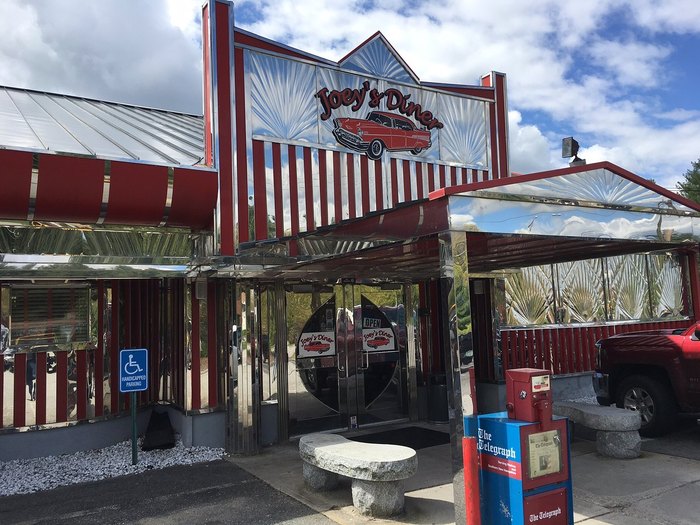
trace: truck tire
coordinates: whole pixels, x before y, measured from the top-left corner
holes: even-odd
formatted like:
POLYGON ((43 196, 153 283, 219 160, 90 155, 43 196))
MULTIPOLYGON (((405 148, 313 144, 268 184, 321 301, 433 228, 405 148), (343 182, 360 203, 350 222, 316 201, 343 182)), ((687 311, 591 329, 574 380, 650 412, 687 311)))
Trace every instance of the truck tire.
POLYGON ((673 395, 669 388, 657 379, 642 375, 631 375, 621 382, 617 391, 616 405, 620 408, 639 411, 641 416, 641 423, 640 434, 649 437, 660 436, 672 430, 675 424, 677 414, 677 410, 673 395))

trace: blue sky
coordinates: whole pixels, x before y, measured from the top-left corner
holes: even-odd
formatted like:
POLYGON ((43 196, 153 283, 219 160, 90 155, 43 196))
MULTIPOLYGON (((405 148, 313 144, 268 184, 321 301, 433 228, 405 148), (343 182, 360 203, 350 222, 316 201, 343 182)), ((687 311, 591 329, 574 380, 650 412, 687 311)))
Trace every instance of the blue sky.
MULTIPOLYGON (((693 0, 541 0, 524 2, 517 0, 382 0, 242 0, 235 2, 235 22, 247 30, 335 61, 379 29, 423 81, 476 84, 480 76, 492 70, 507 73, 512 169, 523 173, 565 166, 567 160, 560 158, 561 138, 574 135, 582 146, 579 155, 589 162, 608 160, 671 189, 700 154, 700 67, 700 2, 693 0)), ((0 84, 201 113, 201 44, 199 18, 202 0, 3 0, 0 6, 0 84)))

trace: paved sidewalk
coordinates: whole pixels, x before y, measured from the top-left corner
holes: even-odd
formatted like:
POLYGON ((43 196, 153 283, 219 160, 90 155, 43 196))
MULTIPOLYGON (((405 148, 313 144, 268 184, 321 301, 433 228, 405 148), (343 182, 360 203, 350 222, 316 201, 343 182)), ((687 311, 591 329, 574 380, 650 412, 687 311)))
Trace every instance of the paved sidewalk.
MULTIPOLYGON (((698 525, 700 521, 700 461, 645 451, 639 459, 619 460, 602 457, 595 452, 595 443, 581 440, 572 444, 572 466, 574 501, 574 522, 583 525, 698 525)), ((337 523, 351 525, 367 523, 380 524, 396 523, 415 524, 454 524, 453 489, 449 479, 450 459, 449 444, 418 450, 419 471, 406 485, 406 514, 390 520, 363 517, 353 508, 349 485, 327 493, 312 492, 306 489, 301 478, 301 463, 295 443, 264 450, 262 454, 252 457, 238 457, 229 459, 280 491, 303 503, 337 523)))
MULTIPOLYGON (((392 520, 372 519, 360 515, 352 506, 349 484, 327 493, 308 491, 301 477, 301 462, 295 442, 265 449, 261 454, 250 457, 232 457, 227 460, 148 471, 140 474, 69 486, 34 494, 0 497, 0 524, 123 524, 162 525, 201 523, 310 525, 339 524, 450 524, 454 522, 449 444, 418 450, 419 466, 417 475, 406 482, 406 513, 392 520)), ((593 442, 577 441, 572 445, 572 463, 575 523, 585 525, 696 525, 700 522, 700 459, 648 452, 633 460, 617 460, 598 456, 593 442)), ((691 449, 700 448, 698 441, 690 444, 691 449)), ((655 442, 649 442, 650 448, 657 448, 655 442)))

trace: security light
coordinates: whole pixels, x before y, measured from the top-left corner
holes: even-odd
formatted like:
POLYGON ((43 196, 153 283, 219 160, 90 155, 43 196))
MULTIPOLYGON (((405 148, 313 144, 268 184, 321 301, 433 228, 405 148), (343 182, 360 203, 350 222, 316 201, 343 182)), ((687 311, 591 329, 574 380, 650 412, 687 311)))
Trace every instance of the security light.
POLYGON ((574 157, 569 164, 570 166, 585 165, 586 163, 585 159, 578 158, 577 154, 579 149, 579 145, 577 141, 572 137, 562 138, 562 158, 569 158, 574 157))

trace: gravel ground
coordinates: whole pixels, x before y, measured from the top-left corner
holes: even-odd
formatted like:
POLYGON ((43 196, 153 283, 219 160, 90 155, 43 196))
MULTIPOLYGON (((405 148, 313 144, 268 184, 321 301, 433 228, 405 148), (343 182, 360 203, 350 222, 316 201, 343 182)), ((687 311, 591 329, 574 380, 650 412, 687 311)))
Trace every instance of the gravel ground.
POLYGON ((31 493, 55 488, 60 486, 97 480, 142 472, 152 469, 159 469, 176 465, 185 465, 222 459, 224 453, 224 449, 201 447, 184 447, 179 440, 174 448, 162 450, 142 451, 139 446, 137 465, 131 465, 131 441, 128 440, 106 448, 79 452, 75 454, 0 462, 0 496, 31 493))

